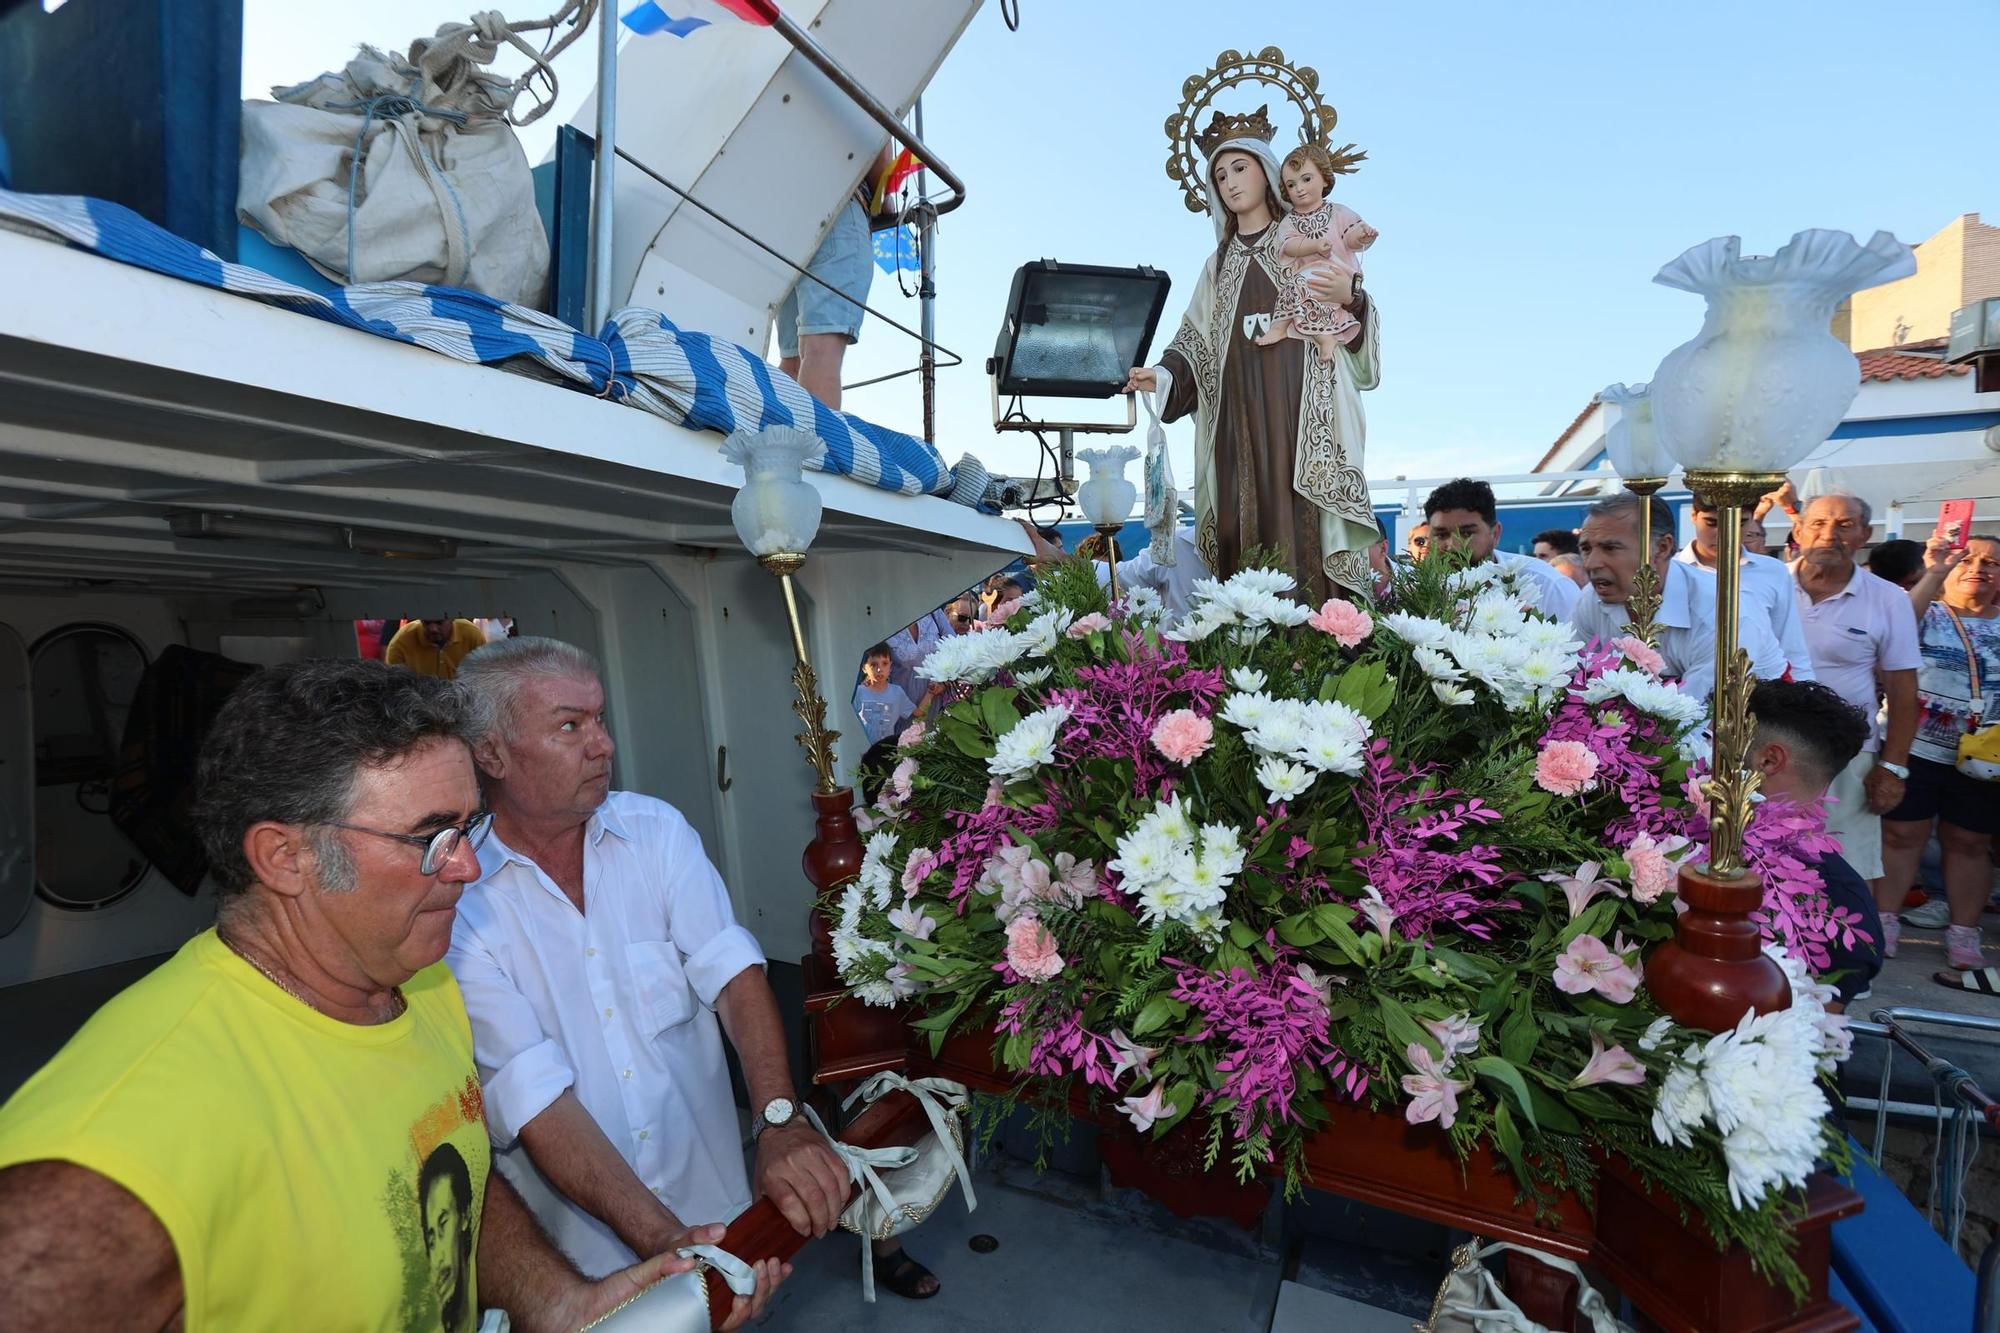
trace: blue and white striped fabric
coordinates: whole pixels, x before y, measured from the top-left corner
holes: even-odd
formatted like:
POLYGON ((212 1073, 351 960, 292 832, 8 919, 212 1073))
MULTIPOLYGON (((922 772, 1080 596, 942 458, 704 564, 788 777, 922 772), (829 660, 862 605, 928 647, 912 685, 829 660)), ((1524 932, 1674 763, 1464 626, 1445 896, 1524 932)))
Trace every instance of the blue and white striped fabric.
POLYGON ((116 261, 285 308, 370 334, 422 347, 460 361, 490 365, 625 402, 692 429, 727 433, 780 424, 812 429, 828 444, 822 469, 904 495, 951 492, 952 472, 930 443, 824 407, 793 380, 736 344, 679 329, 656 311, 635 307, 616 312, 596 339, 550 316, 462 289, 401 281, 354 285, 320 295, 248 266, 229 263, 116 204, 87 197, 22 194, 0 189, 0 227, 70 244, 116 261))

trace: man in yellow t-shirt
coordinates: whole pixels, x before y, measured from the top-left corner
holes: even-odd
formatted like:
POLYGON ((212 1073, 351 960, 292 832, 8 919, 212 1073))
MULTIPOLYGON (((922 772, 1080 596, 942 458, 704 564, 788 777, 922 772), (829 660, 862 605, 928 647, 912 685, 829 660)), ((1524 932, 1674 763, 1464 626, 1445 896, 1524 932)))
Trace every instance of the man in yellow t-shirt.
MULTIPOLYGON (((573 1330, 688 1262, 666 1255, 589 1283, 547 1242, 505 1180, 489 1173, 490 1151, 469 1025, 456 984, 443 962, 461 892, 480 872, 474 852, 488 825, 468 747, 476 710, 458 685, 359 661, 290 663, 252 676, 227 702, 202 749, 197 820, 218 886, 218 924, 110 1002, 0 1110, 0 1332, 50 1328, 474 1330, 483 1307, 507 1310, 516 1330, 573 1330)), ((687 1233, 688 1243, 719 1240, 718 1226, 687 1233)))
POLYGON ((423 674, 449 680, 456 677, 458 666, 465 656, 487 642, 484 632, 469 619, 423 619, 407 622, 393 636, 384 651, 383 659, 388 665, 405 667, 423 674))

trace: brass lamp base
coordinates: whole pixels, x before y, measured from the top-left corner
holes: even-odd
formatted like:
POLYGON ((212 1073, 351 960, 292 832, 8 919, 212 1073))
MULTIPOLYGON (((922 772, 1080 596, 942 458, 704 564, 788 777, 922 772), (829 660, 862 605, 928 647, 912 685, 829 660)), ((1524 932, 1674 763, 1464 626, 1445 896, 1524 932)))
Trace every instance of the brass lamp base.
POLYGON ((1658 627, 1655 618, 1663 600, 1661 581, 1652 563, 1653 537, 1651 530, 1652 511, 1649 498, 1666 484, 1667 477, 1625 478, 1625 488, 1642 499, 1640 510, 1641 561, 1633 580, 1633 592, 1627 603, 1627 612, 1633 634, 1650 647, 1657 647, 1658 627))
POLYGON ((833 776, 834 746, 841 734, 825 727, 826 703, 818 689, 816 674, 809 661, 792 576, 806 561, 805 553, 777 552, 757 557, 759 565, 779 579, 784 596, 795 655, 793 678, 795 696, 792 706, 805 728, 795 738, 818 777, 816 791, 824 795, 842 790, 833 776))
POLYGON ((1115 603, 1119 597, 1117 582, 1117 566, 1119 558, 1117 535, 1122 529, 1123 524, 1098 524, 1093 527, 1101 541, 1106 558, 1109 577, 1108 589, 1110 602, 1115 603))

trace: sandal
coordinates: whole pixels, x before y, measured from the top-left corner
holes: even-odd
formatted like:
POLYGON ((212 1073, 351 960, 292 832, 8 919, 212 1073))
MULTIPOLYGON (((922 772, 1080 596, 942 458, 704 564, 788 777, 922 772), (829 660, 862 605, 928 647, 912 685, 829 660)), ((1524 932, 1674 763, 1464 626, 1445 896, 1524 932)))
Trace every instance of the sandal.
POLYGON ((925 1266, 909 1255, 905 1247, 899 1247, 892 1256, 876 1256, 874 1260, 876 1283, 907 1299, 922 1300, 935 1297, 942 1288, 934 1274, 925 1266), (923 1287, 927 1278, 931 1284, 928 1290, 923 1287))
POLYGON ((1934 974, 1934 982, 1954 990, 1961 990, 1993 996, 2000 996, 2000 967, 1988 967, 1959 971, 1941 971, 1934 974))

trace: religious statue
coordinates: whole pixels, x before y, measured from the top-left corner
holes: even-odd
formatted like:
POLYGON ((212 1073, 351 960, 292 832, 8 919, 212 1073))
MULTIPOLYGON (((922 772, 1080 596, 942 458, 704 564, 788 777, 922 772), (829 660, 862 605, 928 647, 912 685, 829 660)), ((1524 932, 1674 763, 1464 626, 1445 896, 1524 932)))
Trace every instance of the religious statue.
POLYGON ((1279 293, 1270 330, 1256 340, 1264 346, 1288 337, 1312 339, 1325 359, 1330 359, 1334 345, 1352 346, 1362 327, 1351 309, 1354 285, 1361 275, 1360 252, 1377 240, 1378 232, 1350 208, 1331 202, 1327 197, 1332 188, 1331 152, 1322 144, 1306 144, 1294 149, 1281 166, 1282 195, 1292 208, 1278 224, 1277 248, 1288 264, 1288 277, 1279 293), (1323 274, 1333 277, 1337 294, 1332 302, 1319 299, 1308 284, 1311 278, 1323 274))
POLYGON ((1351 256, 1374 237, 1367 223, 1323 201, 1333 177, 1353 171, 1366 154, 1326 148, 1335 113, 1316 95, 1317 73, 1289 66, 1274 46, 1251 58, 1225 51, 1208 75, 1187 80, 1184 106, 1166 125, 1174 148, 1167 174, 1181 183, 1190 211, 1209 211, 1218 237, 1177 333, 1157 366, 1130 371, 1128 391, 1165 390, 1165 420, 1196 416, 1195 545, 1218 578, 1232 574, 1252 547, 1278 551, 1308 597, 1371 595, 1370 549, 1380 538, 1363 474, 1364 421, 1358 395, 1379 382, 1378 318, 1351 256), (1317 148, 1310 187, 1294 172, 1301 199, 1318 194, 1317 208, 1292 229, 1282 226, 1295 206, 1279 194, 1282 176, 1267 105, 1246 116, 1217 111, 1197 135, 1194 117, 1222 87, 1249 81, 1275 84, 1305 113, 1300 146, 1317 148), (1285 232, 1322 240, 1338 228, 1339 239, 1313 256, 1281 253, 1285 232), (1287 283, 1301 290, 1284 306, 1297 337, 1269 337, 1287 283))

